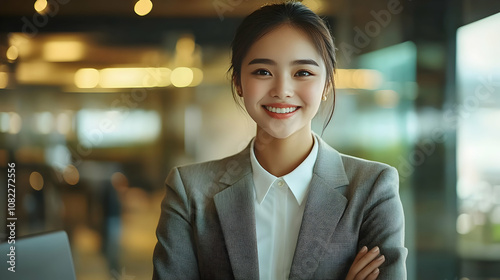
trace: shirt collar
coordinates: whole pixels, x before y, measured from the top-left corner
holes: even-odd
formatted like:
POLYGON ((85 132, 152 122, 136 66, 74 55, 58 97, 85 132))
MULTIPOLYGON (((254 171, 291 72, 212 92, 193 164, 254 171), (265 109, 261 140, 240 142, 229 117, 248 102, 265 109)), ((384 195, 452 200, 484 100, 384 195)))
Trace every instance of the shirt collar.
MULTIPOLYGON (((318 142, 317 137, 313 132, 313 148, 309 154, 303 162, 291 172, 281 177, 286 183, 292 192, 299 205, 301 205, 307 194, 308 188, 313 176, 313 170, 318 154, 318 142)), ((264 200, 272 185, 278 178, 270 173, 262 167, 256 158, 254 148, 255 137, 251 140, 250 157, 253 174, 253 178, 255 189, 256 198, 259 204, 264 200)))

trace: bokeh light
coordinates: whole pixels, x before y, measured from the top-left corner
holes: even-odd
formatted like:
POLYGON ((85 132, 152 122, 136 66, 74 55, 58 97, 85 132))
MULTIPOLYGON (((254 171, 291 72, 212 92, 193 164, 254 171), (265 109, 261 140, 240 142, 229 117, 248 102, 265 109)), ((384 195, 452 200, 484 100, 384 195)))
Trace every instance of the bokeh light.
POLYGON ((35 9, 38 13, 42 13, 46 8, 48 4, 46 0, 38 0, 34 3, 34 7, 35 9))
POLYGON ((17 47, 15 46, 10 46, 7 50, 6 55, 7 59, 11 60, 12 61, 17 59, 19 55, 19 51, 17 47))
POLYGON ((63 170, 63 177, 64 181, 70 185, 76 185, 79 181, 80 176, 79 172, 75 166, 70 164, 63 170))
POLYGON ((79 88, 93 88, 97 86, 100 78, 98 70, 93 68, 81 68, 75 72, 74 79, 75 85, 79 88))
POLYGON ((42 189, 44 185, 44 182, 43 177, 40 173, 35 171, 31 173, 29 178, 30 186, 34 189, 38 191, 42 189))
POLYGON ((193 70, 187 67, 177 67, 172 71, 171 76, 170 75, 172 85, 176 87, 186 87, 190 85, 193 81, 193 70))
POLYGON ((144 16, 151 12, 153 5, 151 1, 147 0, 140 0, 135 4, 134 9, 135 13, 140 16, 144 16))

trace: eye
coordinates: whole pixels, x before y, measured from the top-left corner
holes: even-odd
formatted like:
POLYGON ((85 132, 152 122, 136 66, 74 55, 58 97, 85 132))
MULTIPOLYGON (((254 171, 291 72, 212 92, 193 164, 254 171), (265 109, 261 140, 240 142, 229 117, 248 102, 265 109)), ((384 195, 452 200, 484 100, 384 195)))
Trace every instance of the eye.
POLYGON ((303 77, 310 76, 314 75, 310 72, 305 70, 301 70, 299 71, 294 75, 296 76, 303 77))
POLYGON ((268 70, 262 69, 258 69, 253 72, 251 73, 255 75, 266 76, 271 76, 271 74, 268 70))

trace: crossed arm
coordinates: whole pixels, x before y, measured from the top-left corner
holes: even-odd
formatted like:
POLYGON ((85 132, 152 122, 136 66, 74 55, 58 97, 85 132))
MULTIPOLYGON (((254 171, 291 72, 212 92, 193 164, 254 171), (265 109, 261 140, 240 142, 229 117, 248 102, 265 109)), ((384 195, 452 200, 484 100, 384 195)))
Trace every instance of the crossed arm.
POLYGON ((405 262, 407 250, 404 246, 404 216, 402 207, 398 192, 399 186, 398 173, 392 166, 383 170, 379 175, 372 188, 370 193, 367 197, 363 220, 360 231, 359 243, 364 245, 359 252, 353 262, 347 275, 346 280, 371 280, 376 279, 380 276, 381 279, 406 279, 406 269, 405 262), (366 246, 371 247, 370 252, 366 246))

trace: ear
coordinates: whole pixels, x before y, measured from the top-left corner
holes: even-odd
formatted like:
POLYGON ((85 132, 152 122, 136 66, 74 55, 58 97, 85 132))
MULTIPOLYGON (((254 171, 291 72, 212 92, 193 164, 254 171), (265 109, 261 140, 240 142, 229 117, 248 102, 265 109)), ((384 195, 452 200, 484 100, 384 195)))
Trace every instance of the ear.
POLYGON ((238 95, 242 97, 241 93, 242 93, 241 83, 236 80, 238 79, 234 78, 233 77, 233 82, 232 80, 235 89, 236 89, 238 95))
POLYGON ((328 95, 330 91, 331 91, 333 87, 332 85, 332 81, 328 81, 328 82, 325 86, 323 93, 323 95, 328 95))

